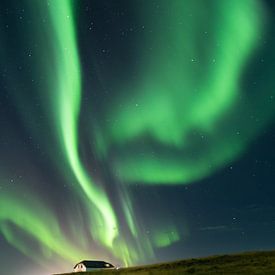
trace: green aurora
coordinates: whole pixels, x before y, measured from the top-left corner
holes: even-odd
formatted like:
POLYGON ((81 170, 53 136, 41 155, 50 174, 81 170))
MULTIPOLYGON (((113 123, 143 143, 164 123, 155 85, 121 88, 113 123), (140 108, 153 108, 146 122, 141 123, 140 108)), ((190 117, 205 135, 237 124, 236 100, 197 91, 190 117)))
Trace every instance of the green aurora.
MULTIPOLYGON (((186 0, 160 1, 160 12, 156 14, 150 1, 143 1, 141 5, 137 5, 137 14, 151 31, 139 37, 138 52, 138 79, 134 81, 123 79, 115 83, 103 76, 104 81, 110 83, 117 92, 111 104, 102 109, 96 125, 88 121, 89 115, 84 120, 90 130, 88 139, 92 140, 93 148, 86 148, 96 154, 101 162, 106 162, 119 194, 120 206, 115 206, 106 183, 100 184, 103 180, 94 175, 81 154, 80 124, 83 92, 81 58, 78 47, 78 32, 77 1, 61 0, 26 1, 36 24, 31 31, 43 45, 39 47, 39 57, 32 60, 32 70, 43 75, 43 87, 37 91, 46 117, 45 127, 50 137, 44 139, 43 144, 49 158, 61 179, 72 186, 77 206, 68 208, 64 211, 71 214, 66 219, 66 235, 53 207, 49 207, 46 199, 30 188, 28 196, 23 198, 12 192, 3 192, 0 197, 0 231, 9 243, 38 262, 41 257, 50 260, 58 256, 61 261, 73 263, 85 257, 105 257, 118 260, 127 265, 154 258, 155 249, 168 246, 182 238, 186 232, 181 232, 171 220, 167 220, 167 226, 154 228, 152 237, 143 233, 142 221, 137 219, 130 189, 133 184, 155 185, 190 184, 207 177, 239 157, 274 116, 274 103, 267 100, 273 95, 271 78, 267 76, 260 84, 260 93, 253 91, 252 97, 242 80, 259 47, 259 38, 268 27, 268 17, 260 1, 252 0, 211 1, 211 6, 205 1, 186 0), (23 232, 38 244, 39 248, 36 256, 19 232, 23 232), (37 14, 46 14, 47 22, 46 26, 37 14), (86 244, 87 240, 93 243, 92 247, 86 244)), ((15 93, 14 100, 29 132, 39 139, 35 126, 35 118, 25 112, 28 100, 15 93)), ((94 92, 91 84, 90 94, 94 92)))
MULTIPOLYGON (((258 112, 262 107, 262 95, 252 98, 242 91, 241 77, 259 42, 260 35, 263 31, 264 14, 258 1, 233 1, 226 3, 222 1, 211 1, 212 5, 202 1, 174 1, 173 3, 162 1, 161 11, 168 10, 168 18, 160 18, 154 15, 148 3, 147 9, 149 9, 146 27, 152 30, 153 37, 145 37, 140 50, 141 67, 138 85, 134 86, 130 83, 125 84, 121 95, 108 111, 111 121, 104 125, 98 141, 100 152, 105 158, 109 159, 108 151, 113 153, 113 169, 124 182, 140 182, 148 184, 187 184, 206 177, 241 154, 250 141, 265 124, 273 111, 270 103, 257 124, 248 117, 253 106, 258 112), (206 48, 203 42, 206 36, 209 42, 206 48), (146 53, 147 48, 153 49, 150 54, 146 53), (243 127, 244 120, 248 120, 248 124, 243 127), (241 98, 247 105, 239 102, 241 98), (212 22, 209 18, 216 18, 212 22)), ((267 86, 267 95, 272 90, 267 86)))

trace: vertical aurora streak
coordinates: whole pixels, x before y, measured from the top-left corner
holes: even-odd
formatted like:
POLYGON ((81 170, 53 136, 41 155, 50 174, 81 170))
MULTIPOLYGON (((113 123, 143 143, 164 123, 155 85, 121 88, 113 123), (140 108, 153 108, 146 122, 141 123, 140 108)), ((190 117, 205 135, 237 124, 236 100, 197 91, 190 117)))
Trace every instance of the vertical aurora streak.
POLYGON ((64 145, 64 152, 67 157, 70 166, 79 184, 91 203, 95 206, 99 213, 95 213, 92 206, 93 219, 97 219, 96 224, 103 224, 97 236, 102 244, 112 248, 113 239, 118 235, 114 228, 118 228, 115 215, 107 196, 101 188, 95 185, 87 174, 81 162, 78 150, 78 120, 81 96, 81 73, 77 49, 76 37, 74 23, 72 8, 72 1, 64 1, 50 1, 49 5, 56 34, 56 41, 59 41, 56 45, 56 57, 58 61, 57 76, 58 83, 56 92, 57 96, 56 110, 58 110, 56 115, 57 127, 61 129, 61 141, 64 145))

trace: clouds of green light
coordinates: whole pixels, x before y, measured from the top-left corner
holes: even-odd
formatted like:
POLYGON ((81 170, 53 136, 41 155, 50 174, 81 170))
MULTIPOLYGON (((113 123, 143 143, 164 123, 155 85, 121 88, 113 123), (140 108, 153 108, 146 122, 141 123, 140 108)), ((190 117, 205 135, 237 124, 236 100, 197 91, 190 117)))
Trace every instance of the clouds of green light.
POLYGON ((174 243, 180 240, 180 235, 177 230, 175 226, 168 229, 164 230, 165 227, 160 229, 153 234, 153 241, 156 247, 161 247, 161 248, 169 246, 174 243))
MULTIPOLYGON (((125 182, 129 182, 173 184, 190 183, 208 176, 227 163, 239 156, 270 118, 271 104, 262 114, 262 123, 259 127, 253 121, 249 121, 248 114, 258 111, 249 106, 250 101, 264 101, 264 96, 259 92, 256 98, 249 97, 242 88, 242 77, 253 54, 259 45, 259 38, 263 31, 264 14, 260 1, 211 1, 211 5, 203 1, 193 1, 160 1, 157 13, 155 6, 148 3, 147 10, 141 10, 145 16, 145 30, 149 30, 140 47, 138 84, 126 83, 118 98, 106 113, 111 121, 102 126, 102 133, 98 133, 98 151, 108 159, 108 151, 112 151, 112 161, 114 173, 125 182)), ((265 93, 271 92, 266 89, 265 93)))

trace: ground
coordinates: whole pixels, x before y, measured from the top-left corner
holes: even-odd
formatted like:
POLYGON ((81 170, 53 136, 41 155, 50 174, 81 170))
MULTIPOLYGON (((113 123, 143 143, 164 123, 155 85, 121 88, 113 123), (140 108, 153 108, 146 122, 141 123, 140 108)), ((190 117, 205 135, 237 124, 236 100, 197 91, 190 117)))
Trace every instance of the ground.
POLYGON ((109 275, 113 274, 122 275, 130 274, 145 275, 166 275, 189 274, 271 274, 275 274, 275 251, 270 251, 268 252, 251 252, 239 254, 215 256, 204 258, 191 259, 145 266, 132 267, 128 268, 122 268, 118 270, 113 270, 79 273, 67 273, 66 275, 70 274, 79 275, 99 275, 103 274, 109 275))

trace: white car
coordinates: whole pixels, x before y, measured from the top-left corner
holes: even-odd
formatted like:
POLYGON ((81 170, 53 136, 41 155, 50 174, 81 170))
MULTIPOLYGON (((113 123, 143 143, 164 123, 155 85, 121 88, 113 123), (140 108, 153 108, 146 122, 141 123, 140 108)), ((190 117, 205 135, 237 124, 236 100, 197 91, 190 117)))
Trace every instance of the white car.
POLYGON ((83 272, 96 270, 107 269, 115 269, 115 266, 114 266, 110 263, 103 261, 98 261, 84 260, 78 263, 74 266, 74 272, 83 272))

